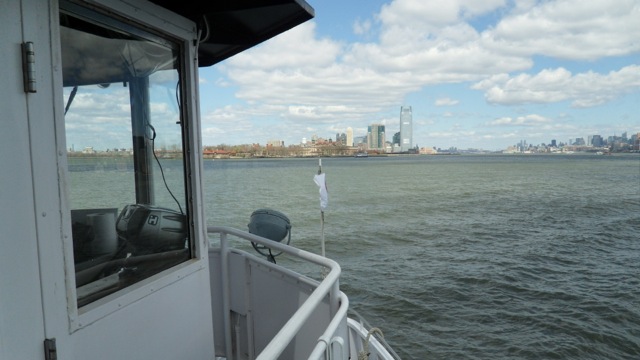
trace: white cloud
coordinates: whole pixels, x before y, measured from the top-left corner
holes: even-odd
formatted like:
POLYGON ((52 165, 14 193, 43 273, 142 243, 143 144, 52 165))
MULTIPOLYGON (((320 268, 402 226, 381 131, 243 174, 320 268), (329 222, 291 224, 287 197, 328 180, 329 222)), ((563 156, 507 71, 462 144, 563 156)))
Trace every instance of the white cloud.
POLYGON ((500 21, 495 27, 482 34, 482 42, 484 46, 497 52, 525 56, 539 55, 567 59, 592 60, 604 57, 625 55, 640 51, 640 2, 633 0, 560 0, 543 2, 532 7, 516 8, 514 12, 500 21))
POLYGON ((517 133, 511 132, 506 132, 508 133, 489 134, 485 134, 481 136, 481 138, 486 140, 505 139, 513 139, 518 137, 519 136, 517 133))
POLYGON ((489 122, 487 125, 494 126, 537 126, 551 123, 553 121, 551 119, 535 114, 530 115, 522 116, 514 118, 510 117, 505 117, 499 118, 489 122))
POLYGON ((225 143, 229 141, 227 139, 230 134, 245 134, 252 130, 252 124, 249 120, 251 117, 246 108, 231 106, 228 106, 203 114, 202 119, 202 126, 203 144, 207 145, 214 144, 225 143), (226 137, 221 135, 227 134, 226 137))
POLYGON ((640 66, 630 65, 617 71, 613 71, 607 74, 599 74, 591 71, 574 75, 564 68, 550 69, 543 70, 536 75, 522 74, 512 77, 506 74, 500 74, 474 84, 471 88, 485 91, 485 99, 491 103, 509 105, 527 103, 549 103, 570 100, 573 107, 590 107, 600 105, 631 91, 636 90, 640 87, 640 66))
POLYGON ((229 59, 228 63, 231 68, 258 68, 265 71, 282 71, 286 69, 297 69, 303 64, 305 68, 316 69, 332 65, 341 51, 342 45, 329 39, 316 39, 315 34, 315 22, 307 22, 292 29, 270 40, 266 46, 256 48, 240 54, 229 59))
MULTIPOLYGON (((526 0, 513 2, 504 0, 483 1, 459 0, 440 2, 417 0, 394 0, 383 6, 375 18, 353 20, 353 32, 368 40, 350 43, 319 37, 313 21, 301 25, 265 43, 226 61, 217 68, 223 76, 214 82, 239 89, 234 95, 245 103, 237 109, 247 121, 268 121, 276 119, 289 127, 284 132, 300 138, 310 136, 305 128, 312 127, 319 132, 336 130, 340 127, 366 128, 366 124, 382 121, 387 115, 383 112, 404 102, 407 96, 432 85, 464 83, 484 92, 486 101, 495 105, 540 104, 568 101, 574 107, 599 106, 639 88, 640 67, 629 65, 604 74, 591 71, 575 72, 571 63, 564 67, 557 65, 556 59, 572 59, 582 68, 589 67, 589 61, 640 52, 640 6, 637 1, 573 0, 542 1, 526 0), (526 74, 534 65, 540 54, 551 67, 533 74, 526 74)), ((540 121, 530 116, 510 118, 503 125, 532 126, 540 121)), ((435 100, 435 106, 456 106, 458 100, 443 98, 435 100)), ((455 120, 460 118, 460 114, 447 113, 455 120)))
POLYGON ((355 34, 360 35, 364 35, 368 34, 371 30, 372 28, 372 24, 371 20, 361 20, 359 19, 354 22, 353 26, 353 30, 355 34))
POLYGON ((506 0, 484 0, 486 1, 468 0, 431 1, 417 0, 396 0, 382 7, 379 17, 384 24, 389 27, 397 26, 411 28, 417 31, 428 29, 434 29, 459 22, 462 17, 472 17, 484 14, 505 5, 506 0))
MULTIPOLYGON (((380 43, 354 43, 348 46, 328 39, 318 39, 315 33, 313 22, 297 27, 265 44, 228 60, 223 68, 231 81, 240 88, 236 96, 249 102, 262 101, 275 104, 320 106, 341 105, 362 116, 399 103, 406 94, 420 90, 423 86, 449 82, 474 81, 502 71, 511 71, 529 68, 532 64, 530 59, 510 56, 496 56, 478 46, 479 34, 468 24, 460 22, 441 29, 438 34, 422 34, 407 26, 391 26, 383 21, 380 43)), ((457 13, 461 5, 457 4, 457 13)), ((382 12, 390 14, 388 9, 382 12)))
POLYGON ((458 139, 459 138, 469 138, 473 137, 477 135, 477 131, 468 130, 466 131, 456 130, 454 131, 440 131, 428 132, 426 136, 433 138, 458 139))
POLYGON ((436 99, 435 104, 437 106, 450 106, 458 104, 459 102, 458 100, 450 99, 452 98, 444 97, 446 98, 442 98, 436 99))
MULTIPOLYGON (((400 102, 406 94, 433 84, 479 81, 474 87, 485 90, 488 102, 499 104, 530 102, 536 103, 562 101, 569 97, 574 99, 574 106, 589 106, 606 101, 614 96, 601 96, 597 100, 595 92, 585 98, 578 93, 567 95, 561 85, 572 75, 565 69, 546 70, 533 77, 522 74, 512 78, 507 74, 532 68, 532 54, 563 55, 559 52, 571 51, 574 58, 589 58, 620 53, 618 44, 631 45, 624 48, 627 53, 640 46, 638 27, 631 19, 638 10, 638 4, 623 0, 615 11, 603 11, 613 5, 605 1, 596 1, 580 7, 571 0, 534 4, 525 2, 509 9, 504 0, 486 1, 458 0, 437 3, 418 0, 396 0, 382 7, 377 19, 381 34, 378 42, 346 44, 316 37, 314 22, 303 24, 273 39, 261 46, 229 59, 223 67, 230 81, 239 87, 238 97, 251 103, 260 102, 290 106, 315 106, 318 118, 328 118, 335 114, 322 112, 335 105, 351 110, 349 116, 361 117, 400 102), (469 18, 487 13, 498 9, 509 14, 493 27, 480 33, 465 21, 469 18), (612 43, 607 40, 609 36, 620 40, 612 43), (508 76, 508 84, 499 81, 508 76), (556 88, 546 90, 541 84, 556 88), (530 89, 519 84, 534 85, 530 89), (573 41, 579 38, 588 43, 573 41)), ((372 24, 371 20, 358 20, 353 27, 356 32, 370 32, 372 24)))

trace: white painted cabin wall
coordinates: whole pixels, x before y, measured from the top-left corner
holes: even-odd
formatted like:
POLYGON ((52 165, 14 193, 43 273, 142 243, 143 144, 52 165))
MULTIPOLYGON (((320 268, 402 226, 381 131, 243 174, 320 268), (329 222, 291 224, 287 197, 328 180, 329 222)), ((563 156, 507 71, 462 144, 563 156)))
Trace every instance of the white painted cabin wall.
POLYGON ((34 198, 33 190, 29 133, 29 121, 26 96, 23 90, 21 54, 21 45, 23 38, 21 22, 21 1, 1 1, 0 6, 0 23, 2 27, 0 34, 0 83, 2 87, 2 94, 0 98, 0 291, 0 359, 41 359, 43 352, 44 325, 40 284, 34 198))
POLYGON ((168 360, 213 359, 213 336, 211 332, 211 313, 202 311, 202 306, 210 307, 209 299, 210 295, 208 286, 201 286, 209 281, 208 271, 198 271, 175 283, 159 290, 151 296, 129 305, 124 309, 102 319, 94 324, 84 328, 72 336, 73 355, 61 359, 77 359, 106 360, 121 359, 134 360, 139 359, 168 360))
MULTIPOLYGON (((66 144, 64 136, 62 82, 60 60, 57 1, 37 0, 0 1, 0 82, 2 89, 0 100, 0 284, 0 359, 44 359, 43 342, 45 338, 56 338, 58 358, 67 360, 104 359, 214 359, 213 331, 204 217, 202 213, 201 188, 196 189, 193 201, 197 258, 173 270, 168 270, 149 279, 142 284, 112 295, 96 305, 76 310, 73 280, 66 279, 65 272, 73 276, 72 246, 70 216, 66 192, 66 144), (37 93, 28 95, 23 91, 20 43, 33 40, 36 57, 37 93)), ((167 12, 158 10, 147 2, 108 0, 97 0, 103 4, 110 4, 130 14, 135 13, 164 29, 172 26, 163 22, 167 12)), ((199 122, 197 118, 190 124, 191 137, 196 144, 195 159, 191 161, 193 185, 200 185, 199 122)), ((191 114, 197 114, 197 89, 191 89, 184 100, 191 106, 191 114)), ((180 17, 180 28, 195 37, 195 27, 180 17)), ((196 79, 197 69, 188 72, 192 79, 196 79)), ((192 47, 189 62, 193 63, 194 51, 192 47)))

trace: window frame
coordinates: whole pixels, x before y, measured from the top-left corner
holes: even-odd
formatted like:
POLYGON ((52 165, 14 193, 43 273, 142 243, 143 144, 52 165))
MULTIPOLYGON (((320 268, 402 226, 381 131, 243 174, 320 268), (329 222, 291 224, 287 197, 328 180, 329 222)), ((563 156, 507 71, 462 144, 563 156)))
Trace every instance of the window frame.
MULTIPOLYGON (((69 190, 69 179, 67 159, 64 155, 58 165, 60 180, 62 231, 69 328, 71 333, 83 328, 139 300, 152 295, 194 273, 208 268, 206 255, 208 243, 202 210, 200 176, 202 165, 200 145, 197 76, 197 33, 195 24, 190 21, 151 4, 147 7, 142 8, 123 2, 111 2, 107 0, 98 0, 91 5, 62 0, 56 13, 66 13, 114 28, 110 18, 119 24, 125 24, 126 28, 119 26, 114 27, 133 35, 140 36, 139 30, 145 39, 149 33, 180 46, 179 64, 181 109, 183 158, 186 201, 187 225, 189 236, 190 259, 171 267, 79 308, 77 304, 77 298, 69 190), (135 13, 137 18, 135 22, 128 17, 135 13)), ((67 148, 63 108, 56 110, 56 134, 59 154, 63 155, 67 148)), ((62 71, 59 65, 56 87, 60 90, 54 92, 58 102, 62 102, 62 71)), ((61 50, 59 22, 56 34, 52 34, 54 45, 61 50)), ((57 50, 58 62, 60 64, 61 51, 57 50)))

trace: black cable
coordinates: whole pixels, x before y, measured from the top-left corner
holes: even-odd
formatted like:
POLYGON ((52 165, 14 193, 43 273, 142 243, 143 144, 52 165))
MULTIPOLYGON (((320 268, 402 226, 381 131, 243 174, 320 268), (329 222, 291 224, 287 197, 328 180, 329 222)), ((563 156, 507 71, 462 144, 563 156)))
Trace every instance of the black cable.
POLYGON ((170 189, 167 183, 162 166, 155 152, 155 143, 156 133, 155 129, 151 124, 147 124, 148 127, 151 128, 152 132, 153 132, 153 136, 150 138, 152 146, 152 152, 161 172, 162 177, 165 187, 178 206, 179 210, 183 216, 184 214, 183 210, 179 202, 170 189))
POLYGON ((74 99, 78 89, 78 86, 74 86, 67 101, 67 103, 65 107, 64 115, 66 115, 67 111, 68 111, 73 100, 74 99))
POLYGON ((209 22, 205 14, 203 17, 202 17, 206 31, 204 38, 200 38, 199 36, 198 43, 205 42, 209 39, 210 35, 210 31, 209 22))
POLYGON ((274 264, 276 264, 275 256, 272 253, 271 248, 269 248, 269 256, 267 256, 267 260, 273 263, 274 264))
MULTIPOLYGON (((176 84, 176 92, 175 90, 176 102, 179 110, 180 109, 181 109, 180 93, 179 89, 180 85, 180 80, 178 80, 178 82, 176 84)), ((178 122, 179 123, 181 123, 180 119, 178 122)))
POLYGON ((180 94, 179 89, 180 85, 180 81, 177 81, 176 86, 175 95, 176 93, 176 102, 179 108, 180 108, 181 105, 180 100, 180 94))

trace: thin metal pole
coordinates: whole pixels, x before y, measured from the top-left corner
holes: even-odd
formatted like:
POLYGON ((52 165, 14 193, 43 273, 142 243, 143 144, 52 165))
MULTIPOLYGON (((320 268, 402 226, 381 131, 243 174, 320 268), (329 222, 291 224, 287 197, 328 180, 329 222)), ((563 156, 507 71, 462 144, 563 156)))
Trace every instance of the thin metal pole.
POLYGON ((154 204, 154 197, 153 168, 152 164, 153 158, 153 137, 149 136, 149 125, 151 124, 150 113, 149 77, 139 77, 130 79, 129 84, 132 122, 133 156, 134 174, 136 197, 136 202, 140 204, 154 204))
MULTIPOLYGON (((324 223, 324 212, 321 206, 321 254, 324 258, 325 256, 325 242, 324 223)), ((319 160, 319 165, 318 174, 319 176, 322 172, 322 161, 321 157, 319 160)))
POLYGON ((325 240, 324 221, 324 211, 321 210, 321 255, 326 258, 325 253, 325 240))
POLYGON ((226 359, 233 360, 234 356, 233 355, 231 333, 230 304, 230 292, 229 269, 228 257, 229 253, 227 238, 227 233, 221 231, 220 236, 221 271, 223 292, 222 296, 223 304, 223 318, 225 342, 225 351, 226 359))

